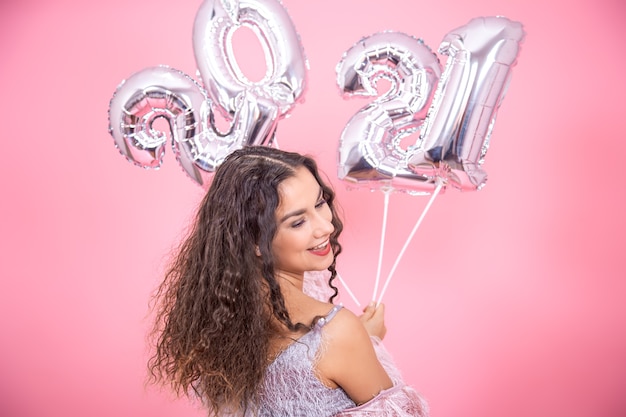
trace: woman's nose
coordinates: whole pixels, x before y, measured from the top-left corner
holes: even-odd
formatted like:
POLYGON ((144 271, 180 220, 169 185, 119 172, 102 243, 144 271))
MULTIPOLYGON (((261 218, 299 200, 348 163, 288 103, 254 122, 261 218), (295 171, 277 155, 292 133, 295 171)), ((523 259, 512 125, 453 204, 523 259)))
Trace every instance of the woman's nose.
POLYGON ((331 234, 334 230, 334 227, 332 223, 332 214, 329 209, 329 213, 320 214, 316 217, 315 230, 315 234, 319 237, 331 234))

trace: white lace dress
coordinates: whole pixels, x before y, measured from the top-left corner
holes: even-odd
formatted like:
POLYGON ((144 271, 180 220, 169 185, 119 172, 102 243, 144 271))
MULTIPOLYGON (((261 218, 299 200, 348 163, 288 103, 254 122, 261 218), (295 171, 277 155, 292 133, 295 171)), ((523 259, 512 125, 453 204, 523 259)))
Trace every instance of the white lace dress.
MULTIPOLYGON (((367 403, 357 406, 341 388, 333 389, 325 386, 315 375, 315 364, 320 348, 324 326, 330 321, 342 307, 336 305, 325 317, 319 320, 311 330, 285 349, 268 368, 257 415, 264 417, 296 417, 300 416, 341 417, 428 417, 428 405, 414 389, 404 383, 400 373, 386 349, 378 338, 371 338, 378 358, 393 382, 393 387, 383 391, 367 403)), ((305 293, 321 300, 328 301, 329 290, 324 275, 308 274, 305 280, 305 293)))

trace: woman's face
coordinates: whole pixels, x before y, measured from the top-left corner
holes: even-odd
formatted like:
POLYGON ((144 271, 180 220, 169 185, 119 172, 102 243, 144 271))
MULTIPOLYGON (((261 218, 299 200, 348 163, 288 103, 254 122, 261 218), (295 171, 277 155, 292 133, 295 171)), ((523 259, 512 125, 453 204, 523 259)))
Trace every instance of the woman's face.
POLYGON ((278 187, 280 201, 276 211, 277 230, 272 245, 277 275, 289 275, 301 279, 302 274, 307 271, 325 270, 332 264, 334 257, 330 243, 330 236, 334 229, 331 210, 323 197, 321 187, 307 168, 301 167, 297 169, 296 175, 285 180, 278 187))

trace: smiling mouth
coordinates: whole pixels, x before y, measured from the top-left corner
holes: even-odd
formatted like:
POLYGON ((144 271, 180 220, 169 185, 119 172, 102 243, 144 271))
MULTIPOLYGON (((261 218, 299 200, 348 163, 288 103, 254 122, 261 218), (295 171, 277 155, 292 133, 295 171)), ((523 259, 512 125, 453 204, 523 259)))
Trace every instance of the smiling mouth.
POLYGON ((315 251, 320 251, 325 249, 329 243, 329 240, 326 240, 325 242, 317 246, 311 248, 308 250, 315 251))
POLYGON ((314 247, 309 249, 309 252, 315 255, 320 256, 325 256, 329 254, 331 250, 331 246, 329 240, 328 240, 323 243, 314 247))

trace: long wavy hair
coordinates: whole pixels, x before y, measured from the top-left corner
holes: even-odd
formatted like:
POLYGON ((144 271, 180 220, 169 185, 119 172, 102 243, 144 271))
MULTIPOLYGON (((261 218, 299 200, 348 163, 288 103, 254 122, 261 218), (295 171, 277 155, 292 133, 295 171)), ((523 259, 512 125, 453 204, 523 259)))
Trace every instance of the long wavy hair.
POLYGON ((151 381, 170 386, 177 395, 198 395, 207 407, 210 415, 217 415, 222 411, 244 411, 258 403, 258 396, 268 362, 270 342, 282 332, 281 327, 294 332, 308 326, 312 323, 293 323, 289 315, 274 272, 272 244, 277 228, 275 213, 280 201, 278 187, 285 179, 295 176, 297 167, 306 167, 321 186, 323 195, 331 210, 334 229, 330 239, 335 258, 330 267, 329 286, 334 290, 330 303, 338 293, 334 285, 336 257, 342 251, 337 239, 344 228, 336 210, 334 192, 321 178, 314 160, 308 157, 263 146, 250 146, 233 152, 217 169, 209 189, 201 203, 194 222, 174 257, 155 296, 156 318, 152 334, 156 349, 148 364, 151 381))

